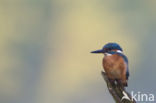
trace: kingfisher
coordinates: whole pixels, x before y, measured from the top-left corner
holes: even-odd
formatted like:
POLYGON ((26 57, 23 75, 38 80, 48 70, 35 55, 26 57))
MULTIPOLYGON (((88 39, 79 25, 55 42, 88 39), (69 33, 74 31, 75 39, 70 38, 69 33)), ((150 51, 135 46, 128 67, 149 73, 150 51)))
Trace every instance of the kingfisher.
POLYGON ((103 67, 105 72, 108 77, 108 78, 111 82, 115 83, 115 81, 120 83, 125 87, 129 86, 128 85, 127 81, 128 83, 129 74, 128 61, 127 57, 123 54, 123 49, 121 48, 119 44, 115 43, 107 43, 107 44, 103 46, 103 48, 99 50, 93 51, 90 53, 100 53, 104 54, 103 63, 103 67))

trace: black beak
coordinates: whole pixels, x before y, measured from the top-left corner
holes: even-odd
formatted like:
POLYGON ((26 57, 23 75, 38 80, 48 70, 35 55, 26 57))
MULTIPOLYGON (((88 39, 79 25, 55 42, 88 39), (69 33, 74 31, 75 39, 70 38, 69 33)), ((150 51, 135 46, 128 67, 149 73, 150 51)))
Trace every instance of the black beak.
POLYGON ((100 50, 93 51, 90 53, 104 53, 104 50, 102 49, 100 50))

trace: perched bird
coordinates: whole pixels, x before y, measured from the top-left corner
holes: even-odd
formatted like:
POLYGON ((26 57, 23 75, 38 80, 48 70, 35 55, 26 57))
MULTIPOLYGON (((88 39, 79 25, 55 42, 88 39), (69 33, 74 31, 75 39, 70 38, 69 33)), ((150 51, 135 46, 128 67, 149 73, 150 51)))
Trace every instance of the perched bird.
POLYGON ((103 63, 103 67, 110 81, 115 83, 115 81, 118 83, 122 84, 124 86, 128 86, 127 83, 129 75, 128 62, 128 61, 127 57, 123 54, 123 50, 120 46, 119 44, 115 43, 109 43, 105 45, 104 46, 103 48, 99 50, 93 51, 90 53, 102 53, 104 54, 103 63))

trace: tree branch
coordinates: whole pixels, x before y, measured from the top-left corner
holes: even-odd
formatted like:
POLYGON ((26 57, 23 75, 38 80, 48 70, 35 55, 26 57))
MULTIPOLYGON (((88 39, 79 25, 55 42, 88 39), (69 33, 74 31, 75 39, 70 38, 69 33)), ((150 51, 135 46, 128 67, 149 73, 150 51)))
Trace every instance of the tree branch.
POLYGON ((103 77, 107 84, 107 87, 109 91, 116 103, 136 103, 136 102, 133 98, 133 101, 131 95, 127 92, 123 86, 117 82, 116 83, 112 83, 108 78, 105 72, 102 71, 101 73, 103 77))

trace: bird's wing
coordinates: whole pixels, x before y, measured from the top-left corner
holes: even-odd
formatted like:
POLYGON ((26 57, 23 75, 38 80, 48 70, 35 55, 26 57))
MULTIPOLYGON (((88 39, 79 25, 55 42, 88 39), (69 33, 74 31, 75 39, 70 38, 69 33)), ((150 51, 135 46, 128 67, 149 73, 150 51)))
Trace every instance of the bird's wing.
POLYGON ((130 76, 129 72, 128 61, 127 57, 123 54, 121 53, 117 53, 121 56, 122 56, 127 65, 126 72, 126 78, 128 81, 129 74, 130 76))

